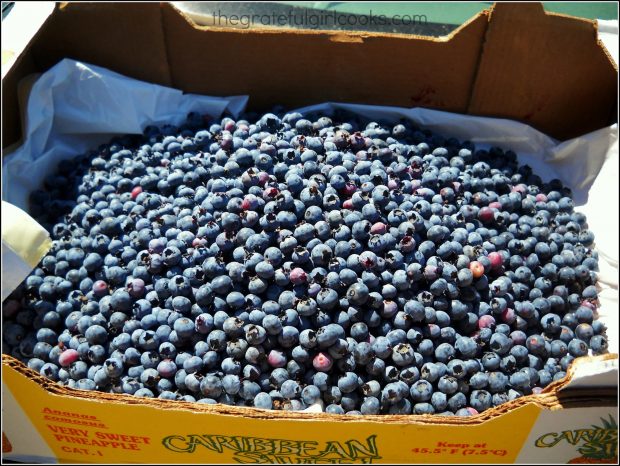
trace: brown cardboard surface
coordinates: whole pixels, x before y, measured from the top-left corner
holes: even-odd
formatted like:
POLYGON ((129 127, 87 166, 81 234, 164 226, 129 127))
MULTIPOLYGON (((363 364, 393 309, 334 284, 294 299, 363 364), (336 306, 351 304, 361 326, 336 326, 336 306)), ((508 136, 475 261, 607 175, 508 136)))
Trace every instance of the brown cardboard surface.
POLYGON ((561 139, 565 139, 597 129, 610 124, 610 116, 616 107, 617 95, 617 72, 611 59, 604 48, 597 40, 597 27, 594 21, 547 13, 539 3, 503 3, 499 2, 492 9, 481 60, 468 112, 472 114, 515 119, 531 125, 545 133, 561 139))
POLYGON ((448 40, 391 34, 380 34, 261 29, 252 31, 197 26, 168 4, 163 4, 163 18, 173 85, 188 92, 221 95, 250 94, 250 108, 267 109, 278 103, 294 107, 329 101, 403 106, 408 107, 423 106, 465 113, 486 27, 486 13, 479 15, 454 32, 448 40))
POLYGON ((20 118, 20 110, 18 86, 20 82, 24 77, 36 72, 38 69, 35 63, 30 50, 26 50, 16 61, 12 68, 2 80, 2 147, 3 149, 17 142, 21 137, 22 122, 20 118))
POLYGON ((491 11, 484 11, 446 37, 434 38, 396 34, 356 32, 270 29, 244 30, 197 26, 168 3, 67 3, 59 5, 3 80, 3 149, 20 139, 16 84, 29 73, 45 71, 64 58, 72 58, 104 67, 133 78, 175 87, 187 92, 215 95, 249 94, 251 109, 264 110, 278 104, 293 107, 329 101, 431 108, 475 115, 499 116, 523 121, 552 136, 563 139, 577 136, 615 121, 617 71, 603 47, 596 39, 596 25, 592 21, 544 13, 540 4, 500 4, 491 11))
POLYGON ((40 70, 46 70, 64 58, 71 58, 108 68, 119 73, 141 80, 163 85, 171 86, 170 71, 167 61, 165 43, 161 21, 161 9, 158 3, 65 3, 57 7, 50 20, 45 24, 35 42, 31 44, 35 61, 40 70))

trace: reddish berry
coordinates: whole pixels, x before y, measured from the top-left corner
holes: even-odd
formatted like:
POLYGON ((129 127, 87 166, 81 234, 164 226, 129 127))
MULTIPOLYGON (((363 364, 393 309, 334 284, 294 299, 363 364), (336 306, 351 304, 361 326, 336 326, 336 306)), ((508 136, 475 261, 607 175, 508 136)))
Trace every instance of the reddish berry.
POLYGON ((489 253, 488 258, 491 264, 491 268, 493 269, 497 269, 502 266, 503 260, 503 256, 499 253, 494 251, 494 252, 489 253))
POLYGON ((480 329, 485 328, 492 328, 494 327, 496 322, 494 317, 490 315, 484 315, 480 317, 478 322, 478 326, 480 329))
POLYGON ((493 221, 494 217, 494 210, 489 207, 482 207, 479 212, 478 216, 481 222, 486 223, 493 221))
POLYGON ((333 360, 327 353, 319 352, 313 360, 313 367, 318 371, 322 372, 326 372, 330 370, 333 364, 333 360))
POLYGON ((141 186, 137 186, 133 188, 131 192, 131 197, 134 201, 138 196, 139 194, 143 192, 143 190, 141 186))
POLYGON ((274 187, 267 187, 263 192, 263 198, 267 201, 274 199, 279 193, 278 189, 274 187))
POLYGON ((258 183, 261 187, 265 185, 269 179, 269 174, 265 172, 259 172, 258 177, 258 183))
POLYGON ((377 222, 372 225, 370 231, 371 234, 384 234, 386 231, 386 226, 385 224, 381 222, 377 222))
POLYGON ((472 261, 469 265, 469 268, 474 278, 480 278, 484 273, 485 272, 484 267, 480 262, 476 261, 472 261))
POLYGON ((306 282, 307 280, 307 275, 305 271, 303 269, 299 268, 294 268, 290 273, 290 280, 294 285, 298 285, 306 282))
POLYGON ((586 307, 594 311, 595 309, 596 311, 596 304, 593 302, 589 300, 582 300, 580 304, 581 306, 586 307))
POLYGON ((342 191, 344 195, 349 197, 353 195, 356 192, 357 188, 355 184, 351 182, 347 182, 345 186, 342 191))
POLYGON ((79 353, 74 349, 67 349, 61 352, 58 358, 59 364, 63 367, 68 367, 79 359, 79 353))

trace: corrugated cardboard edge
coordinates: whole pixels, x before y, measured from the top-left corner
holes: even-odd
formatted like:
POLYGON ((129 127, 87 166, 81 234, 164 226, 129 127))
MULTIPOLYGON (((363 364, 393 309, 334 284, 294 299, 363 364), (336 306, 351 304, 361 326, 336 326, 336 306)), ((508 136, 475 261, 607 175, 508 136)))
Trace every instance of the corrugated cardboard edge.
POLYGON ((512 119, 526 123, 551 136, 562 140, 593 131, 613 123, 609 118, 616 107, 617 95, 617 66, 598 38, 596 21, 557 14, 546 13, 540 3, 510 3, 498 2, 492 8, 474 88, 467 113, 478 115, 512 119))
POLYGON ((408 107, 425 106, 463 113, 466 109, 487 23, 486 11, 476 16, 446 38, 438 38, 381 33, 275 29, 267 28, 248 30, 196 25, 189 17, 166 3, 162 7, 166 40, 173 85, 189 93, 225 95, 233 91, 250 96, 251 110, 268 110, 277 102, 293 108, 326 101, 382 104, 408 107), (208 60, 196 60, 197 51, 208 60))
POLYGON ((447 42, 460 33, 480 17, 488 17, 492 8, 485 9, 473 16, 469 19, 446 35, 437 37, 420 35, 416 34, 360 31, 350 30, 345 31, 322 29, 286 28, 280 27, 262 26, 255 28, 232 28, 208 25, 200 25, 195 22, 190 14, 178 8, 172 3, 162 3, 162 7, 166 9, 170 9, 182 17, 196 29, 200 30, 231 33, 251 34, 258 33, 280 34, 285 33, 289 34, 308 35, 327 35, 336 38, 337 41, 344 36, 348 38, 359 39, 378 37, 421 40, 433 42, 447 42))
POLYGON ((542 409, 553 410, 575 407, 602 406, 617 406, 617 398, 610 389, 592 389, 574 396, 571 392, 564 393, 560 392, 562 386, 566 385, 574 372, 574 365, 583 362, 612 359, 619 357, 613 354, 577 359, 569 369, 566 378, 551 384, 539 395, 529 395, 508 402, 471 417, 456 417, 432 415, 372 415, 352 416, 323 413, 316 413, 270 410, 262 410, 250 407, 239 407, 216 404, 211 405, 181 401, 174 401, 151 398, 141 398, 123 394, 114 394, 68 388, 50 380, 27 367, 22 363, 9 355, 3 354, 2 359, 3 370, 12 369, 30 380, 52 395, 86 400, 103 403, 150 406, 163 410, 178 410, 209 414, 274 420, 362 422, 414 425, 477 425, 491 420, 528 404, 535 404, 542 409))
POLYGON ((554 12, 549 11, 545 13, 549 16, 554 16, 566 18, 574 20, 579 20, 584 21, 591 22, 597 37, 597 43, 607 57, 612 66, 617 73, 619 69, 618 65, 613 58, 611 54, 605 45, 604 42, 599 39, 598 40, 599 32, 598 20, 590 20, 586 18, 577 17, 577 16, 554 12))
POLYGON ((37 32, 15 60, 10 69, 2 80, 2 145, 3 149, 10 146, 20 144, 24 133, 25 121, 20 120, 20 112, 19 93, 17 90, 23 77, 39 71, 33 56, 30 44, 36 41, 37 39, 53 20, 54 11, 47 18, 37 32), (4 143, 7 139, 10 143, 4 143))

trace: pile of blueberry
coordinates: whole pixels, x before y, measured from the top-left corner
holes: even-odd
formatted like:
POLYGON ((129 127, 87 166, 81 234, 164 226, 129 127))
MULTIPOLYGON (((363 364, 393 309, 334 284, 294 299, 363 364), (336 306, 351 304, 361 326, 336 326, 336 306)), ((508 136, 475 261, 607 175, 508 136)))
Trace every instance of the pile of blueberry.
POLYGON ((574 211, 569 189, 556 179, 544 183, 528 166, 519 166, 513 151, 476 149, 472 143, 443 138, 404 121, 400 123, 371 122, 341 111, 331 116, 272 113, 235 121, 227 117, 212 125, 193 112, 183 126, 147 127, 142 135, 117 138, 97 150, 63 163, 31 197, 31 213, 53 234, 53 247, 32 273, 3 304, 3 350, 41 374, 68 387, 165 399, 300 411, 322 400, 326 412, 341 414, 412 414, 472 415, 525 395, 534 394, 563 377, 574 358, 606 352, 605 327, 595 318, 598 303, 596 287, 597 255, 584 215, 574 211))

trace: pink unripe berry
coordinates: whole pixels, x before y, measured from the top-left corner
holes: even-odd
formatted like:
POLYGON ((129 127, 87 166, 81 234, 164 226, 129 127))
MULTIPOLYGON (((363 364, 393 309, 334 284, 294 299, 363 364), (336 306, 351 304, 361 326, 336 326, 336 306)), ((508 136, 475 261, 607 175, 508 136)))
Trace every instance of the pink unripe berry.
POLYGON ((305 271, 303 269, 299 268, 294 268, 290 273, 289 278, 290 276, 290 280, 294 285, 298 285, 306 282, 307 280, 307 275, 305 271))
POLYGON ((547 202, 547 196, 543 193, 540 193, 535 196, 536 202, 547 202))
POLYGON ((74 349, 67 349, 60 353, 58 359, 59 363, 62 367, 66 367, 70 366, 74 362, 76 362, 79 358, 79 353, 74 349))
POLYGON ((502 204, 500 202, 494 201, 495 202, 491 202, 488 207, 492 209, 498 209, 498 210, 502 208, 502 204))
POLYGON ((491 268, 495 269, 500 268, 503 262, 503 258, 501 254, 497 252, 493 251, 493 252, 489 253, 488 258, 491 264, 491 268))
POLYGON ((141 186, 137 186, 133 188, 131 192, 131 197, 134 201, 138 196, 139 194, 143 192, 143 190, 141 186))
POLYGON ((507 324, 512 324, 515 320, 516 318, 514 310, 511 308, 506 308, 501 314, 502 322, 506 323, 507 324))
POLYGON ((268 187, 264 189, 263 194, 263 198, 267 201, 274 199, 279 193, 278 189, 274 187, 268 187))
POLYGON ((388 180, 388 185, 387 185, 390 190, 394 190, 398 188, 398 183, 396 180, 392 179, 388 180))
POLYGON ((348 199, 344 201, 342 205, 343 205, 343 208, 348 209, 352 209, 353 207, 353 203, 351 199, 348 199))
POLYGON ((285 367, 287 362, 286 358, 283 352, 276 350, 271 350, 268 356, 267 361, 271 367, 278 368, 285 367))
POLYGON ((386 226, 384 223, 380 222, 376 222, 371 226, 370 233, 373 234, 384 234, 386 231, 386 226))
POLYGON ((589 300, 582 300, 580 304, 581 306, 589 308, 594 311, 595 309, 596 311, 596 304, 589 300))
POLYGON ((484 315, 480 317, 478 322, 478 326, 480 329, 485 328, 491 328, 496 324, 495 319, 493 316, 489 315, 484 315))
POLYGON ((259 172, 258 177, 258 183, 261 187, 265 185, 269 179, 269 174, 265 172, 259 172))
POLYGON ((313 360, 313 367, 318 371, 322 372, 326 372, 330 370, 333 364, 333 360, 327 353, 319 352, 313 360))

